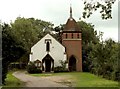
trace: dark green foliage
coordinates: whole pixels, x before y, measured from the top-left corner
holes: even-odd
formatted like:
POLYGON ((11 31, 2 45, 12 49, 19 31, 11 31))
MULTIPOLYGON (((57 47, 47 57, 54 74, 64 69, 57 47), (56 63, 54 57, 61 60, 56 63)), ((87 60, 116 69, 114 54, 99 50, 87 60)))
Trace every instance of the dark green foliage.
POLYGON ((11 33, 14 35, 12 35, 17 42, 21 44, 22 44, 23 49, 25 49, 29 55, 30 51, 30 48, 36 43, 46 34, 52 29, 53 24, 52 24, 49 22, 43 21, 38 19, 30 18, 23 18, 19 17, 13 22, 15 23, 11 23, 11 27, 12 29, 11 33))
POLYGON ((21 63, 21 64, 18 62, 13 62, 9 64, 8 68, 9 70, 20 69, 25 69, 26 65, 26 63, 21 63))
POLYGON ((68 69, 66 67, 67 62, 65 61, 60 60, 59 63, 60 61, 61 66, 58 66, 54 68, 54 72, 68 72, 68 69))
POLYGON ((84 0, 84 7, 83 18, 89 18, 93 13, 95 11, 99 9, 101 9, 100 12, 102 19, 111 19, 112 17, 111 12, 112 14, 112 4, 114 4, 116 0, 103 0, 99 1, 93 0, 84 0))
POLYGON ((99 41, 99 37, 98 39, 97 33, 94 29, 94 25, 93 25, 89 23, 87 23, 83 21, 78 21, 78 25, 81 29, 82 33, 82 60, 83 64, 82 62, 83 66, 82 64, 83 68, 82 66, 83 70, 83 71, 88 72, 90 71, 88 70, 90 70, 88 66, 91 64, 91 60, 88 59, 88 55, 90 52, 91 50, 92 52, 92 46, 93 44, 97 44, 99 41))
POLYGON ((60 24, 62 25, 56 27, 53 29, 56 33, 57 34, 53 35, 55 39, 56 38, 61 44, 62 42, 62 37, 60 36, 62 36, 61 32, 63 31, 65 25, 60 24))
POLYGON ((118 82, 119 78, 120 70, 118 68, 118 58, 119 60, 118 55, 118 48, 119 44, 115 42, 111 39, 107 40, 105 42, 101 42, 94 45, 92 45, 92 49, 94 49, 89 53, 88 58, 91 62, 92 61, 90 65, 88 67, 90 68, 90 72, 95 73, 93 74, 99 75, 105 78, 115 80, 117 80, 118 82))
MULTIPOLYGON (((78 25, 81 29, 82 33, 82 61, 83 63, 82 67, 84 72, 90 72, 103 77, 105 78, 114 80, 119 81, 120 79, 120 70, 119 72, 120 68, 119 66, 118 68, 118 64, 120 60, 119 60, 120 58, 118 54, 119 54, 120 47, 120 43, 115 42, 111 39, 107 40, 104 42, 100 42, 101 39, 102 41, 103 32, 100 32, 100 33, 98 36, 97 33, 94 29, 94 25, 93 25, 89 23, 87 23, 83 21, 78 21, 78 25)), ((58 67, 54 70, 62 70, 62 67, 58 67)), ((61 27, 57 26, 59 27, 56 28, 58 32, 58 28, 60 30, 61 27)), ((64 28, 64 25, 62 25, 63 27, 61 28, 64 28)))
POLYGON ((15 61, 21 57, 25 52, 19 45, 17 42, 16 44, 16 42, 12 37, 10 33, 11 29, 11 27, 7 24, 3 24, 2 27, 2 83, 5 84, 5 80, 8 70, 8 66, 10 63, 15 61))
POLYGON ((68 72, 68 69, 66 69, 61 66, 56 66, 58 67, 54 67, 54 71, 55 73, 62 72, 68 72))
POLYGON ((37 67, 36 67, 34 62, 29 62, 27 66, 27 72, 32 74, 35 73, 42 73, 41 69, 37 67))
POLYGON ((28 57, 30 52, 30 48, 37 42, 46 34, 51 30, 53 25, 49 22, 44 21, 32 18, 24 18, 18 17, 14 22, 9 25, 10 24, 3 24, 2 27, 2 56, 2 81, 4 85, 5 81, 5 80, 8 69, 8 65, 12 62, 16 62, 15 61, 19 62, 21 67, 22 67, 21 65, 22 63, 26 63, 27 64, 29 58, 28 57), (44 28, 44 32, 43 30, 44 28), (48 30, 49 28, 49 31, 48 30))

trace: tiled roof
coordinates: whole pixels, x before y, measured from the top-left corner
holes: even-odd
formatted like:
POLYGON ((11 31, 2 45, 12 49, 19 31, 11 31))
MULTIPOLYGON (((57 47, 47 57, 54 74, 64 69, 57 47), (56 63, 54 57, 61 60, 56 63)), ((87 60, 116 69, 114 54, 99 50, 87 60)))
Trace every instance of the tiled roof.
POLYGON ((77 23, 73 18, 69 18, 67 21, 67 22, 63 31, 80 31, 80 29, 77 24, 77 23))
POLYGON ((77 22, 73 19, 72 14, 72 7, 70 7, 70 17, 67 21, 67 22, 63 31, 80 31, 80 29, 77 24, 77 22))

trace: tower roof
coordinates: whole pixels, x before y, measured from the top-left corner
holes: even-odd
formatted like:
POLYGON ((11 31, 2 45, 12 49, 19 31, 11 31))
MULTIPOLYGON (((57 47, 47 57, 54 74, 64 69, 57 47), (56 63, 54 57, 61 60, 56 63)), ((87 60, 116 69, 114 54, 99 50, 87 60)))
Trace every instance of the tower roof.
POLYGON ((77 24, 77 23, 72 16, 72 7, 70 5, 70 16, 67 21, 67 22, 63 31, 80 31, 80 29, 77 24))

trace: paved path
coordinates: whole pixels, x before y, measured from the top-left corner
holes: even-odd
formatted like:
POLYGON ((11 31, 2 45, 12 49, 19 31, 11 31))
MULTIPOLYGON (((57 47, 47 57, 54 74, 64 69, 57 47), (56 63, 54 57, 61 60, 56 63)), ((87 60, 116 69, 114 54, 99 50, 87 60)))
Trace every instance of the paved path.
POLYGON ((18 71, 16 72, 14 72, 13 75, 17 78, 26 83, 26 85, 25 83, 26 87, 66 87, 66 88, 69 86, 64 85, 51 81, 48 79, 40 77, 31 76, 25 73, 25 70, 24 72, 18 71))

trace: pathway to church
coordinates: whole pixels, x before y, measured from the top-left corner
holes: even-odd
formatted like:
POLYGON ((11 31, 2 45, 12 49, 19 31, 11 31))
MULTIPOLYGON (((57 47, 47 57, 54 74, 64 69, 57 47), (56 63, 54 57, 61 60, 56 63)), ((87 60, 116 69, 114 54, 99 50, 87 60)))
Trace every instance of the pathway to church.
MULTIPOLYGON (((71 88, 69 86, 58 83, 55 82, 48 78, 42 77, 38 77, 32 76, 28 74, 26 74, 25 70, 24 72, 18 71, 16 72, 14 72, 13 75, 17 78, 24 82, 25 82, 25 87, 56 87, 58 89, 61 87, 63 87, 66 89, 67 87, 71 88)), ((71 89, 73 89, 72 87, 71 89)), ((52 77, 51 76, 51 78, 52 78, 52 77)), ((59 78, 58 77, 58 79, 59 79, 59 78)), ((64 88, 62 88, 62 89, 63 89, 64 88)))

